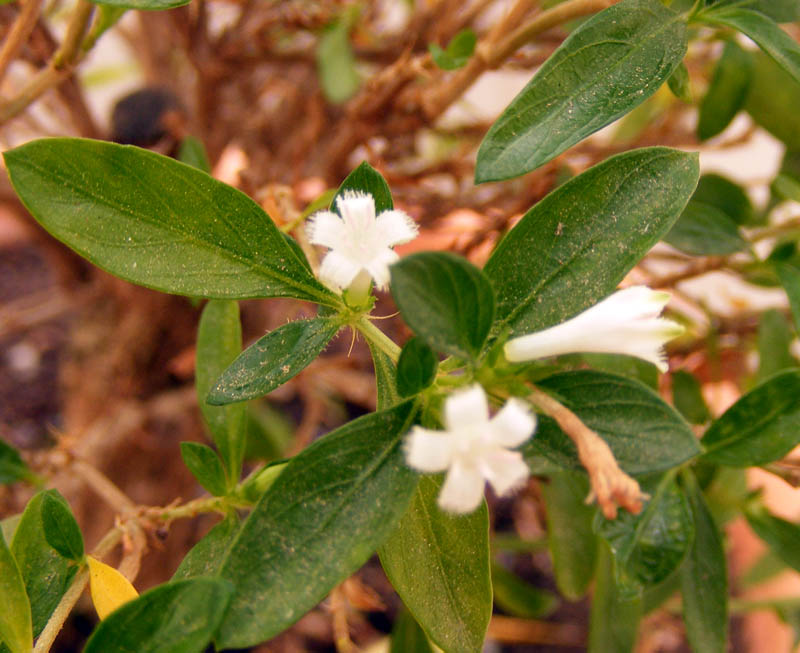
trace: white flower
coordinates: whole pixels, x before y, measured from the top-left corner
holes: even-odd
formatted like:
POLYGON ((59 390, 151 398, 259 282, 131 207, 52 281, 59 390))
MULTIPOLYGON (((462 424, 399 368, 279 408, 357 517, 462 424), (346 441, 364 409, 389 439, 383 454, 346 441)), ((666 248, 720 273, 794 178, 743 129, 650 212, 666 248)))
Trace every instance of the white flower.
POLYGON ((510 362, 528 361, 549 356, 571 353, 605 353, 626 354, 654 363, 661 372, 666 372, 668 367, 663 347, 666 342, 682 334, 685 330, 681 325, 659 316, 670 297, 670 293, 654 291, 644 286, 633 286, 616 292, 592 307, 563 323, 542 331, 509 340, 505 346, 505 355, 510 362))
POLYGON ((481 386, 477 384, 454 393, 446 399, 444 409, 445 431, 435 431, 415 426, 406 440, 406 460, 410 467, 428 473, 448 471, 437 504, 444 510, 456 513, 467 513, 477 508, 483 496, 485 479, 490 483, 498 495, 506 495, 527 480, 529 472, 520 452, 509 450, 525 442, 535 430, 536 420, 525 403, 517 399, 510 399, 498 413, 490 419, 487 398, 481 386))
POLYGON ((418 232, 417 224, 404 212, 397 210, 384 211, 376 217, 374 200, 371 194, 346 190, 337 200, 336 204, 341 217, 330 211, 322 211, 313 215, 308 224, 308 236, 311 243, 330 248, 321 265, 319 276, 323 283, 338 291, 348 288, 360 277, 358 285, 371 277, 379 289, 386 288, 390 280, 389 266, 400 258, 391 247, 408 242, 415 238, 418 232))

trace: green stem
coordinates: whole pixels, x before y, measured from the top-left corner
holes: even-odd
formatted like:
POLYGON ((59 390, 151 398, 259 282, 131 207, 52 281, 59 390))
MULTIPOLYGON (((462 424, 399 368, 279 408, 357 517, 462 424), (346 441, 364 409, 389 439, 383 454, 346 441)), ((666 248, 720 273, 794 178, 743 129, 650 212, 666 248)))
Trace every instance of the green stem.
POLYGON ((372 323, 367 315, 361 315, 356 322, 351 325, 355 328, 368 340, 376 347, 385 353, 392 361, 397 362, 401 351, 400 347, 372 323))

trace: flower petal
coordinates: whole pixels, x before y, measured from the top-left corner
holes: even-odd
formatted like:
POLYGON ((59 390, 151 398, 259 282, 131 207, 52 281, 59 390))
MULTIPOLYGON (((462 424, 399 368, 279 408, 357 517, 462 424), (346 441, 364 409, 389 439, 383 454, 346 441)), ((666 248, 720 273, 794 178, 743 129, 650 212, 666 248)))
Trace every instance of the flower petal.
POLYGON ((338 291, 344 288, 348 287, 362 269, 362 267, 356 264, 351 260, 336 250, 330 250, 325 256, 320 267, 319 273, 319 277, 322 282, 338 291))
POLYGON ((415 426, 411 431, 405 442, 405 451, 407 464, 420 471, 430 473, 444 471, 451 465, 454 447, 454 440, 452 435, 443 431, 434 431, 415 426))
POLYGON ((365 233, 372 230, 375 225, 375 207, 372 195, 357 191, 346 191, 337 198, 336 205, 348 229, 352 234, 365 233))
POLYGON ((537 419, 531 411, 527 403, 515 398, 510 398, 503 407, 490 421, 489 427, 491 432, 491 438, 493 443, 499 446, 508 448, 518 446, 530 438, 536 427, 537 419))
POLYGON ((107 615, 126 603, 138 597, 138 593, 128 579, 116 569, 90 556, 86 556, 90 577, 90 594, 94 605, 100 619, 104 619, 107 615))
POLYGON ((386 246, 393 246, 411 241, 418 235, 418 226, 410 216, 404 212, 399 210, 383 211, 376 219, 376 228, 384 240, 386 246))
POLYGON ((484 460, 481 470, 498 496, 504 496, 522 485, 529 476, 529 469, 519 452, 499 449, 484 460))
POLYGON ((315 245, 319 245, 334 249, 342 247, 346 242, 346 231, 345 226, 341 218, 334 213, 329 211, 321 211, 314 214, 306 223, 307 235, 310 242, 315 245))
POLYGON ((446 476, 445 481, 438 497, 437 504, 445 511, 462 514, 473 511, 480 505, 484 492, 484 480, 478 470, 473 467, 466 466, 456 460, 450 468, 446 476))
POLYGON ((444 422, 448 431, 456 431, 467 428, 473 429, 483 424, 488 424, 489 410, 487 399, 483 388, 477 383, 465 389, 455 392, 447 397, 444 408, 444 422))
POLYGON ((379 251, 364 267, 369 273, 375 282, 376 286, 380 289, 384 289, 389 285, 390 279, 390 275, 389 266, 397 261, 399 257, 393 250, 386 247, 379 251))

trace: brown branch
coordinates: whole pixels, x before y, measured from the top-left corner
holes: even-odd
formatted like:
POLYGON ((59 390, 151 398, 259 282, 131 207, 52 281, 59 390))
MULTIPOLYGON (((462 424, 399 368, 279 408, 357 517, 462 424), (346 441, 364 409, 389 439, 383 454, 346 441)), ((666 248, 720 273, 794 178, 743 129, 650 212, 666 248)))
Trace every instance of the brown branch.
POLYGON ((36 24, 43 4, 43 0, 27 0, 22 9, 10 32, 4 42, 0 51, 0 81, 1 83, 8 67, 17 55, 20 49, 30 35, 36 24))
POLYGON ((618 506, 624 508, 633 514, 638 514, 642 509, 644 500, 648 498, 640 489, 638 482, 621 470, 608 444, 596 433, 585 425, 578 416, 559 402, 535 387, 531 387, 530 401, 546 414, 553 418, 576 445, 579 458, 589 475, 592 490, 586 500, 588 504, 596 499, 601 510, 607 519, 616 519, 618 506))

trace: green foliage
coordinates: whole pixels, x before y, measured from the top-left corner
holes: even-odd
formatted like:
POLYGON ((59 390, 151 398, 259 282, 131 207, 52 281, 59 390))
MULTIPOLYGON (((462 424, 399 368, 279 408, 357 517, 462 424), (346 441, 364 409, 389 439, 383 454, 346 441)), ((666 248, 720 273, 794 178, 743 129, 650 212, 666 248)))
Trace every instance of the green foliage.
POLYGON ((611 158, 563 184, 534 206, 498 245, 484 269, 494 287, 497 299, 495 330, 509 329, 514 333, 523 334, 557 324, 585 309, 613 291, 624 276, 669 229, 685 206, 698 181, 697 156, 665 148, 648 148, 628 152, 611 158))
POLYGON ((699 381, 689 372, 680 370, 672 373, 672 382, 673 402, 675 407, 687 421, 693 424, 703 424, 711 420, 711 415, 703 397, 699 381))
POLYGON ((31 610, 20 570, 4 538, 0 533, 0 645, 5 644, 10 653, 29 653, 33 645, 31 622, 31 610))
POLYGON ((440 511, 435 500, 442 482, 434 477, 426 476, 421 478, 407 510, 379 552, 382 565, 393 586, 417 621, 433 642, 447 651, 467 653, 481 648, 492 611, 492 587, 489 562, 488 511, 485 504, 469 515, 452 516, 440 511))
POLYGON ((664 239, 669 244, 686 253, 699 256, 714 255, 718 256, 730 254, 744 250, 748 247, 747 241, 740 235, 737 224, 720 210, 710 205, 690 201, 681 216, 664 239))
POLYGON ((372 356, 377 390, 377 408, 380 410, 388 408, 400 402, 402 399, 397 386, 397 371, 394 362, 382 351, 372 343, 370 343, 370 351, 372 356))
POLYGON ((591 17, 571 34, 545 63, 489 130, 480 147, 476 169, 476 182, 496 181, 521 175, 542 165, 581 140, 627 113, 654 93, 670 76, 683 59, 687 48, 686 24, 680 16, 666 8, 657 0, 625 0, 591 17))
POLYGON ((356 61, 350 43, 350 33, 355 16, 346 11, 341 18, 325 28, 319 38, 316 51, 317 70, 324 95, 330 102, 336 104, 343 103, 358 91, 361 81, 355 66, 356 61))
POLYGON ((428 49, 436 65, 445 70, 454 70, 463 67, 472 55, 474 51, 477 40, 475 32, 470 29, 464 29, 455 35, 450 41, 445 49, 434 43, 429 44, 428 49))
POLYGON ((746 191, 739 185, 720 175, 712 173, 708 173, 701 176, 696 189, 690 200, 690 205, 695 205, 699 207, 711 207, 721 212, 737 225, 749 225, 755 221, 754 210, 746 191))
POLYGON ((788 264, 780 264, 776 266, 778 275, 781 283, 788 296, 795 328, 795 330, 800 332, 800 269, 788 264))
POLYGON ((86 644, 84 653, 128 653, 132 651, 139 653, 201 653, 205 651, 222 619, 231 594, 230 583, 214 578, 194 578, 162 584, 120 607, 100 623, 86 644))
POLYGON ((711 425, 701 441, 705 451, 703 459, 710 462, 738 467, 743 467, 759 465, 779 459, 800 442, 800 406, 797 401, 800 390, 800 370, 790 370, 778 374, 765 381, 743 396, 711 425))
POLYGON ((79 527, 66 501, 56 490, 50 490, 42 495, 41 513, 43 532, 48 544, 66 559, 79 562, 83 559, 84 551, 83 538, 79 527))
POLYGON ((748 523, 758 536, 767 543, 771 550, 787 565, 795 570, 800 571, 800 550, 796 544, 800 539, 800 526, 772 514, 760 505, 751 505, 745 513, 748 523))
POLYGON ((671 91, 676 97, 684 102, 688 103, 692 103, 692 96, 690 84, 690 80, 688 70, 682 61, 675 69, 667 80, 668 86, 671 91))
POLYGON ((394 627, 391 636, 391 644, 390 653, 434 653, 432 648, 424 632, 407 610, 403 609, 398 614, 395 619, 394 627))
MULTIPOLYGON (((622 469, 631 474, 640 475, 668 469, 688 460, 701 452, 695 436, 681 416, 654 392, 642 384, 629 378, 594 371, 584 370, 556 374, 538 383, 539 387, 551 393, 608 443, 622 469)), ((550 418, 541 417, 536 435, 524 448, 525 458, 530 461, 540 455, 564 470, 580 468, 575 445, 550 418)))
POLYGON ((421 339, 414 337, 410 339, 404 346, 399 357, 397 368, 397 388, 401 396, 408 397, 418 393, 431 385, 435 378, 438 362, 432 349, 421 339))
POLYGON ((245 194, 191 167, 155 153, 133 147, 82 139, 57 138, 34 141, 3 153, 12 184, 25 205, 45 229, 96 265, 128 281, 166 292, 208 298, 296 297, 335 306, 339 301, 313 277, 263 210, 245 194))
POLYGON ((375 204, 376 214, 393 209, 393 202, 390 188, 382 175, 365 161, 364 161, 348 175, 337 190, 330 204, 330 210, 338 213, 337 201, 346 191, 362 192, 371 194, 375 204))
POLYGON ((405 320, 415 333, 428 343, 433 349, 469 360, 476 360, 489 333, 494 315, 494 293, 486 276, 466 260, 452 254, 441 252, 422 252, 405 257, 391 268, 391 288, 393 297, 405 320))
POLYGON ((214 450, 203 444, 191 442, 181 442, 180 446, 182 459, 188 468, 202 486, 213 495, 218 496, 224 495, 227 490, 225 471, 219 457, 214 450))
POLYGON ((754 64, 752 79, 746 101, 745 108, 756 123, 794 150, 800 149, 800 114, 795 110, 800 102, 800 83, 783 69, 772 59, 764 53, 757 52, 753 54, 754 64))
POLYGON ((601 544, 599 550, 595 586, 591 608, 588 653, 624 652, 633 651, 636 640, 642 609, 641 599, 635 595, 627 595, 620 592, 615 580, 613 557, 605 544, 601 544))
POLYGON ((22 459, 18 451, 13 447, 0 439, 0 484, 4 484, 13 483, 17 481, 32 478, 31 473, 27 465, 22 459))
POLYGON ((758 337, 759 366, 758 371, 758 379, 762 381, 781 371, 798 366, 797 361, 790 352, 790 347, 794 337, 793 331, 787 320, 781 312, 775 309, 771 309, 764 312, 761 316, 759 324, 758 337))
POLYGON ((751 54, 738 46, 734 40, 728 40, 725 45, 722 54, 717 62, 707 91, 700 105, 697 132, 700 140, 706 140, 722 132, 744 106, 752 76, 753 62, 751 54))
POLYGON ((192 0, 92 0, 94 4, 117 8, 134 9, 150 11, 153 10, 163 10, 170 9, 188 4, 192 0))
POLYGON ((523 580, 518 576, 498 563, 493 563, 491 568, 492 572, 492 584, 495 602, 505 613, 524 619, 544 619, 557 609, 559 602, 559 598, 549 591, 538 588, 523 580))
POLYGON ((210 174, 211 167, 206 150, 202 142, 198 139, 192 136, 187 136, 181 143, 179 148, 178 157, 180 161, 200 170, 210 174))
POLYGON ((224 555, 237 533, 241 523, 236 515, 229 515, 217 524, 191 549, 181 562, 172 579, 178 580, 202 576, 216 576, 224 555))

